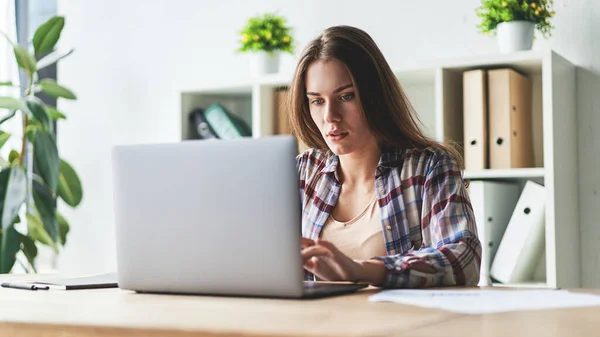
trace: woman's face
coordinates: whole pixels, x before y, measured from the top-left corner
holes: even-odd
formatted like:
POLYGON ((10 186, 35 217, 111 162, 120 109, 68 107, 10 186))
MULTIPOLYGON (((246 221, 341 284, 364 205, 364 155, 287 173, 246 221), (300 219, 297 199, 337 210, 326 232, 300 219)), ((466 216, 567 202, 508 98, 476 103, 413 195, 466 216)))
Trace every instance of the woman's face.
POLYGON ((311 117, 319 129, 330 150, 339 155, 349 154, 357 150, 372 146, 378 142, 371 132, 366 120, 361 113, 356 98, 350 75, 342 63, 336 60, 320 60, 314 62, 307 68, 305 81, 307 96, 311 117))

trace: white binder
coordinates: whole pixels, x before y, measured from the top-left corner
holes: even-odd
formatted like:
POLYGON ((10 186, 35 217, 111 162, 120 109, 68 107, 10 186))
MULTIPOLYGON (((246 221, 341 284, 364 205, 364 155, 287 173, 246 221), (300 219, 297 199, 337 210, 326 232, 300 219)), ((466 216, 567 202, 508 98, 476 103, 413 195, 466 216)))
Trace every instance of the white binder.
POLYGON ((532 281, 537 268, 543 256, 545 244, 545 204, 546 200, 545 187, 532 181, 527 181, 518 201, 492 263, 490 276, 502 283, 515 283, 532 281))
POLYGON ((489 168, 488 120, 487 101, 487 77, 486 70, 479 69, 465 71, 463 74, 463 119, 464 141, 464 162, 465 170, 479 170, 489 168))
POLYGON ((519 187, 517 183, 486 181, 471 181, 469 187, 469 194, 475 216, 478 236, 482 246, 482 250, 479 286, 491 285, 490 274, 490 266, 495 256, 500 242, 508 225, 511 216, 519 198, 519 187))

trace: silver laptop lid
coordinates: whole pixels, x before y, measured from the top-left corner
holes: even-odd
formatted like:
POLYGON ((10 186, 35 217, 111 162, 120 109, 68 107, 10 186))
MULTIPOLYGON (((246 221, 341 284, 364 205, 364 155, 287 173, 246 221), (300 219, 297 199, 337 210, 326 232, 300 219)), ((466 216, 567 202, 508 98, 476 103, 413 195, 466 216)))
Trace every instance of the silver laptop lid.
POLYGON ((301 296, 303 274, 300 255, 301 210, 296 163, 297 143, 293 136, 272 136, 258 139, 248 138, 229 140, 203 140, 166 144, 144 144, 116 146, 113 150, 113 174, 117 253, 118 283, 121 288, 139 291, 238 295, 301 296))

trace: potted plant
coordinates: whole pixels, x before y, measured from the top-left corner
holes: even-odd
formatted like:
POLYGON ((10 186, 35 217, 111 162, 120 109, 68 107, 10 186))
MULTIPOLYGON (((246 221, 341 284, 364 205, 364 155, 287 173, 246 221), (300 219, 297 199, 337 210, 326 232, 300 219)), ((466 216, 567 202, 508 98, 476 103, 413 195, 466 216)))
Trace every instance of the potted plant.
POLYGON ((240 32, 240 43, 239 52, 248 52, 253 54, 253 57, 251 66, 252 74, 256 76, 264 74, 274 73, 278 72, 281 52, 293 53, 293 38, 291 34, 291 28, 286 25, 286 21, 284 17, 271 13, 267 13, 261 16, 254 16, 249 18, 247 23, 240 32))
MULTIPOLYGON (((57 212, 57 203, 62 202, 72 207, 78 206, 82 199, 83 194, 80 179, 71 165, 59 157, 54 126, 59 120, 63 120, 67 117, 54 107, 48 106, 35 95, 41 92, 51 96, 74 100, 76 96, 73 92, 49 78, 39 78, 38 71, 68 56, 73 51, 63 52, 54 48, 60 37, 65 21, 62 16, 54 16, 35 30, 32 43, 33 51, 10 40, 6 34, 2 34, 13 48, 15 61, 27 77, 25 95, 18 97, 0 97, 0 125, 13 118, 18 118, 22 137, 18 140, 19 148, 11 150, 7 158, 0 158, 0 273, 10 273, 15 264, 20 264, 25 271, 37 272, 35 261, 38 254, 38 243, 51 247, 55 254, 59 254, 59 248, 65 245, 69 227, 67 220, 57 212)), ((0 147, 4 146, 12 135, 0 129, 0 147)), ((0 78, 0 85, 21 88, 19 84, 0 78)))
POLYGON ((556 13, 552 10, 553 0, 482 0, 481 6, 476 9, 476 14, 481 20, 478 26, 480 32, 493 35, 497 33, 497 39, 499 46, 501 52, 506 53, 531 49, 533 42, 535 28, 545 38, 551 36, 551 31, 554 27, 551 25, 550 20, 556 13))

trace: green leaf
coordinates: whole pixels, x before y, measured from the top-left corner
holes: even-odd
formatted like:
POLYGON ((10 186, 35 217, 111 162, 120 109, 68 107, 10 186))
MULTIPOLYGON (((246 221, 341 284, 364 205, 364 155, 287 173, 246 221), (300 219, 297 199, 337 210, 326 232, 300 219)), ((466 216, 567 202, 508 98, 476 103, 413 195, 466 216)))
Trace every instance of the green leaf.
POLYGON ((61 158, 60 169, 59 181, 58 190, 58 195, 69 205, 73 207, 78 206, 82 199, 83 194, 81 182, 77 174, 73 168, 65 161, 61 158))
POLYGON ((40 221, 39 217, 31 213, 27 213, 26 216, 27 221, 28 235, 34 240, 53 248, 55 252, 58 252, 56 245, 52 240, 46 231, 41 220, 40 221))
POLYGON ((44 104, 40 99, 33 97, 27 99, 25 104, 26 106, 26 110, 34 116, 41 124, 46 130, 51 131, 52 129, 51 119, 47 110, 44 104))
POLYGON ((17 167, 11 167, 0 171, 0 208, 2 227, 4 230, 14 223, 20 209, 26 198, 26 175, 24 169, 17 167))
POLYGON ((66 117, 63 113, 52 107, 47 106, 46 108, 52 120, 65 119, 66 121, 66 117))
POLYGON ((64 26, 64 17, 60 16, 54 16, 47 21, 38 28, 35 33, 33 39, 33 43, 36 56, 51 50, 56 44, 60 37, 61 32, 64 26))
POLYGON ((39 84, 44 92, 55 97, 62 97, 68 99, 73 99, 73 100, 77 99, 76 95, 68 89, 59 85, 52 79, 47 78, 41 80, 39 84))
POLYGON ((75 49, 70 49, 69 51, 65 52, 61 50, 57 50, 47 55, 38 61, 37 66, 38 70, 42 69, 46 67, 55 63, 71 54, 74 50, 75 49))
POLYGON ((40 174, 48 186, 51 192, 55 193, 57 188, 59 176, 59 169, 60 165, 57 146, 54 136, 50 133, 44 130, 39 130, 35 133, 34 148, 34 155, 40 174))
POLYGON ((0 120, 0 125, 6 121, 10 119, 16 115, 16 110, 12 110, 10 113, 1 119, 0 120))
POLYGON ((26 134, 26 136, 29 141, 29 142, 34 143, 35 141, 35 134, 39 127, 33 124, 29 124, 31 125, 28 125, 25 132, 26 134))
POLYGON ((8 81, 4 82, 0 82, 0 86, 13 86, 13 83, 11 81, 8 81))
POLYGON ((11 164, 15 161, 19 159, 20 154, 16 150, 12 149, 9 154, 9 161, 11 164))
POLYGON ((62 246, 65 246, 68 233, 70 229, 70 225, 69 224, 63 216, 57 212, 56 214, 58 222, 59 228, 60 241, 62 246))
POLYGON ((36 72, 36 61, 33 55, 32 55, 23 47, 19 45, 14 45, 14 53, 18 64, 20 68, 24 69, 29 75, 31 75, 36 72))
POLYGON ((38 250, 36 245, 32 238, 29 236, 24 235, 20 234, 21 242, 21 249, 26 257, 34 272, 37 273, 37 271, 35 267, 35 258, 36 258, 38 254, 38 250))
POLYGON ((16 255, 20 249, 21 246, 20 233, 18 233, 14 227, 14 225, 11 225, 3 231, 1 237, 1 248, 0 252, 1 256, 0 263, 0 273, 4 274, 9 273, 12 269, 16 261, 16 255))
POLYGON ((9 273, 16 260, 16 254, 20 246, 20 242, 18 235, 13 225, 25 200, 26 194, 26 178, 24 170, 19 167, 9 167, 0 171, 0 208, 2 227, 2 235, 0 241, 0 273, 9 273))
POLYGON ((59 236, 59 229, 56 214, 56 201, 52 194, 47 187, 35 180, 33 180, 33 196, 35 205, 45 230, 53 242, 58 242, 59 236))
POLYGON ((11 97, 0 97, 0 108, 2 108, 12 110, 19 110, 23 108, 23 103, 21 100, 11 97))
POLYGON ((0 149, 5 145, 9 138, 10 138, 11 134, 5 132, 0 130, 0 149))
POLYGON ((3 35, 10 45, 14 47, 15 45, 15 44, 4 32, 0 31, 0 34, 3 35))

